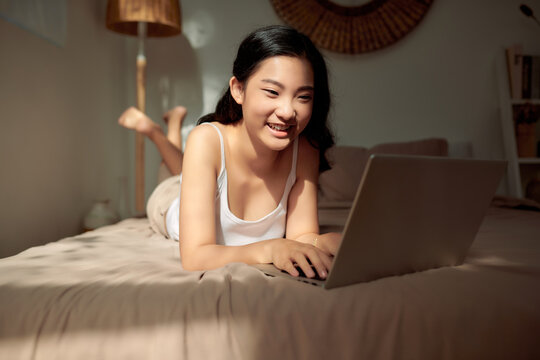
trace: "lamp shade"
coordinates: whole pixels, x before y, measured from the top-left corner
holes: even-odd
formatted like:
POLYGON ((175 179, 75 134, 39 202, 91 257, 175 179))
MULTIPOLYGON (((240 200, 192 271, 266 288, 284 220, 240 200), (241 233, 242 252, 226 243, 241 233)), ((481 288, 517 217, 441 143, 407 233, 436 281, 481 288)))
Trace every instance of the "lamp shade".
POLYGON ((138 22, 147 22, 147 31, 146 36, 151 37, 164 37, 177 35, 181 33, 181 21, 179 0, 109 0, 107 8, 106 23, 107 28, 113 31, 124 34, 138 36, 138 22))

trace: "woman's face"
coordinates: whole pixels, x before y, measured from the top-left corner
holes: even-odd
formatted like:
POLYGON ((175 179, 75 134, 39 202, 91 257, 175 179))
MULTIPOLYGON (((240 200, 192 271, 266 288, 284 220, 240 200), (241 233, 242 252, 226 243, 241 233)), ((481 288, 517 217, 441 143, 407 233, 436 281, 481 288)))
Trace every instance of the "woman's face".
POLYGON ((309 122, 312 112, 314 92, 314 83, 312 67, 306 59, 302 58, 286 56, 275 56, 261 62, 258 68, 245 83, 239 83, 235 78, 231 79, 231 91, 236 101, 242 106, 243 116, 243 122, 252 138, 254 136, 272 150, 283 150, 302 132, 309 122))

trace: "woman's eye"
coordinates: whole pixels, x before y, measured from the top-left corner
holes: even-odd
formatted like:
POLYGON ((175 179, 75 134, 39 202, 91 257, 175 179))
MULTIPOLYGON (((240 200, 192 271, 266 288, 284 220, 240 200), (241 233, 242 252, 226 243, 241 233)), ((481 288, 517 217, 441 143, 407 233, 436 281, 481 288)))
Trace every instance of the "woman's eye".
POLYGON ((310 95, 302 95, 298 97, 300 98, 300 100, 307 102, 312 100, 312 96, 310 95))
POLYGON ((277 96, 278 94, 278 92, 274 90, 270 89, 264 89, 264 91, 273 96, 277 96))

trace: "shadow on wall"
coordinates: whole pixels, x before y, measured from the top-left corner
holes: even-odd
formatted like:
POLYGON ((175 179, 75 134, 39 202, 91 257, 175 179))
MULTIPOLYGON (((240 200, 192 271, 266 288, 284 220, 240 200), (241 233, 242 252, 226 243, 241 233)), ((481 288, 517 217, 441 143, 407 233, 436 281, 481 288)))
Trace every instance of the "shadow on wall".
POLYGON ((195 123, 201 115, 202 107, 202 78, 195 52, 189 41, 183 34, 172 38, 148 38, 147 43, 148 65, 147 74, 147 113, 157 122, 161 125, 165 125, 161 117, 164 112, 176 105, 183 105, 188 109, 187 124, 195 123))

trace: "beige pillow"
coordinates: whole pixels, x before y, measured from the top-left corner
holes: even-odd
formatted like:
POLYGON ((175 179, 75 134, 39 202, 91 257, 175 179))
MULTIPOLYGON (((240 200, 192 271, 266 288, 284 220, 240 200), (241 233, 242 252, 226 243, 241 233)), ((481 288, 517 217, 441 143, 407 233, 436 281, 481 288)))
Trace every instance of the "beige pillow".
POLYGON ((368 159, 371 154, 402 154, 411 155, 444 156, 448 156, 448 144, 445 139, 437 138, 431 138, 414 141, 395 143, 380 144, 368 149, 369 148, 350 146, 336 146, 328 150, 328 157, 333 168, 321 174, 319 178, 319 202, 334 202, 353 201, 357 187, 361 179, 366 164, 368 159))

